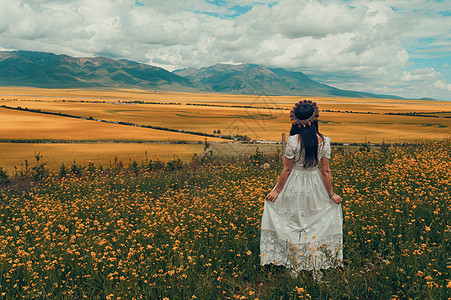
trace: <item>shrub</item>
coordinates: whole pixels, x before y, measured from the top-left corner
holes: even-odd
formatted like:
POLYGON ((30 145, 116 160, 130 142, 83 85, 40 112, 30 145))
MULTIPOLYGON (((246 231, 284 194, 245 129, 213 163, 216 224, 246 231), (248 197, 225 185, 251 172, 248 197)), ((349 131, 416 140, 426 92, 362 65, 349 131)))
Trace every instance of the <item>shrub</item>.
POLYGON ((172 170, 181 169, 183 167, 183 163, 180 159, 179 157, 177 160, 174 160, 167 162, 167 168, 165 169, 172 170))
POLYGON ((62 177, 66 177, 68 173, 68 169, 66 168, 64 164, 62 164, 59 171, 59 177, 64 178, 62 177))
POLYGON ((5 170, 1 167, 0 168, 0 184, 6 184, 10 182, 9 178, 5 170))
POLYGON ((250 156, 249 155, 250 162, 256 164, 260 164, 263 160, 264 159, 263 152, 257 147, 254 154, 250 156))
POLYGON ((76 175, 80 175, 82 172, 82 168, 76 164, 75 160, 70 169, 70 170, 72 174, 76 175))
POLYGON ((129 170, 136 174, 138 174, 140 169, 139 164, 135 161, 131 162, 129 164, 129 170))
POLYGON ((147 165, 147 168, 150 170, 156 170, 161 169, 165 166, 164 162, 163 162, 159 160, 154 161, 150 160, 147 165))

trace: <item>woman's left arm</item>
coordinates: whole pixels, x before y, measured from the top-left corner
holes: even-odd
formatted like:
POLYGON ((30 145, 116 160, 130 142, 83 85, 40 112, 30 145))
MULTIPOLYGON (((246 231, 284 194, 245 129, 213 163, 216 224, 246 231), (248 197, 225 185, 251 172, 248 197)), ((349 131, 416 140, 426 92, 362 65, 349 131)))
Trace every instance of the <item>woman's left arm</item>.
POLYGON ((289 159, 286 157, 284 157, 284 167, 279 178, 279 180, 275 188, 266 196, 265 200, 273 202, 275 201, 279 193, 282 189, 285 184, 292 169, 294 158, 289 159))

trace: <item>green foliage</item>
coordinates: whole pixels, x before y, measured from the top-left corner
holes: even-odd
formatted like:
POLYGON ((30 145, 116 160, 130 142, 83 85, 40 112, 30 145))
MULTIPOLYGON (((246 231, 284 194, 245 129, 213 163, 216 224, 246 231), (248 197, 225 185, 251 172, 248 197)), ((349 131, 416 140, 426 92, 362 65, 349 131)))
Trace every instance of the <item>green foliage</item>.
POLYGON ((169 161, 168 160, 166 169, 169 170, 174 170, 181 169, 183 166, 183 160, 182 162, 180 158, 178 158, 175 160, 169 161))
POLYGON ((368 152, 370 151, 370 147, 369 144, 365 143, 366 144, 362 144, 362 145, 359 149, 359 151, 364 152, 368 152))
POLYGON ((141 168, 140 168, 139 164, 135 161, 129 163, 129 170, 136 174, 138 174, 141 168))
POLYGON ((66 177, 68 174, 68 170, 65 166, 64 163, 63 163, 60 168, 59 171, 59 173, 58 173, 61 178, 66 177))
POLYGON ((249 139, 251 139, 246 135, 236 135, 234 136, 237 141, 245 141, 249 139))
POLYGON ((210 146, 209 142, 207 142, 207 138, 204 138, 204 150, 205 152, 207 148, 208 149, 210 146))
POLYGON ((38 153, 35 152, 36 165, 31 168, 30 173, 31 171, 31 176, 33 179, 34 180, 41 180, 49 175, 49 171, 46 166, 46 162, 45 164, 42 160, 43 156, 38 153))
POLYGON ((74 175, 81 175, 82 171, 82 167, 77 164, 76 165, 75 159, 74 161, 70 168, 70 172, 74 175))
POLYGON ((151 171, 154 170, 159 170, 164 168, 165 164, 163 161, 158 160, 152 161, 154 160, 150 160, 146 166, 147 169, 151 171))
POLYGON ((117 172, 121 170, 123 170, 124 166, 123 167, 123 162, 119 160, 117 156, 116 157, 115 155, 114 160, 111 164, 110 162, 110 169, 115 172, 117 172))
POLYGON ((10 182, 10 180, 5 170, 1 167, 0 168, 0 184, 6 184, 10 182))
POLYGON ((255 151, 255 153, 250 156, 249 155, 250 161, 250 162, 255 164, 259 164, 263 162, 264 158, 263 152, 257 147, 255 151))

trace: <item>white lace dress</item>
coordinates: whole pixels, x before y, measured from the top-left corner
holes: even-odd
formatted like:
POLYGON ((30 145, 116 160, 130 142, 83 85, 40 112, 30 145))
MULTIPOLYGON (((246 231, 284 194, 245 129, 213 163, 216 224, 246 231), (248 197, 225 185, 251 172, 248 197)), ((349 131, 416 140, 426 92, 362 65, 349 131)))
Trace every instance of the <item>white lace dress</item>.
MULTIPOLYGON (((261 265, 270 264, 281 265, 298 270, 324 269, 343 265, 343 252, 342 211, 341 204, 337 205, 329 198, 328 193, 323 183, 321 173, 317 166, 310 168, 303 168, 304 152, 299 155, 300 149, 299 134, 288 136, 285 155, 289 159, 294 157, 293 168, 275 202, 265 201, 261 225, 261 238, 260 243, 261 265)), ((318 145, 318 159, 325 157, 330 159, 330 137, 324 136, 324 141, 318 145)))

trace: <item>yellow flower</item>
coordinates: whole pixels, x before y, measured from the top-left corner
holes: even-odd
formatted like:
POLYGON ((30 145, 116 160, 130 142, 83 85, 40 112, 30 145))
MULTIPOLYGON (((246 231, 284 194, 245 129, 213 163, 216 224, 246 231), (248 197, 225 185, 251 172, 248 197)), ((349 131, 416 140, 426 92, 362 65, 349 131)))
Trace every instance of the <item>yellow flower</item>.
POLYGON ((296 286, 295 288, 299 295, 300 294, 305 292, 305 290, 306 289, 302 288, 296 286))

